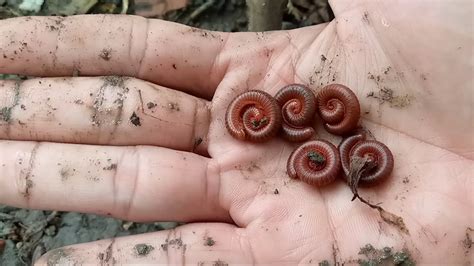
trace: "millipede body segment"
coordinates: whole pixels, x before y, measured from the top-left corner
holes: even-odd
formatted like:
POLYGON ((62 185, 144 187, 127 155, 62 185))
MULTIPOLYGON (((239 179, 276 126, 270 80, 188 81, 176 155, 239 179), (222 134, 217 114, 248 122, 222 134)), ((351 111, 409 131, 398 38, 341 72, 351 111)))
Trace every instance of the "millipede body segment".
POLYGON ((280 107, 283 119, 282 126, 282 134, 285 139, 294 142, 301 142, 310 139, 315 133, 315 131, 311 125, 314 119, 316 108, 316 101, 314 93, 306 86, 299 84, 292 84, 284 87, 274 96, 280 107))
POLYGON ((325 140, 312 140, 314 141, 309 141, 303 144, 293 151, 288 160, 287 165, 287 172, 290 177, 294 179, 299 179, 306 183, 319 187, 326 185, 334 181, 337 177, 340 171, 341 164, 339 154, 337 148, 329 142, 325 140))
POLYGON ((322 88, 317 95, 318 113, 325 124, 324 125, 327 131, 333 134, 340 135, 345 135, 351 133, 357 126, 360 116, 360 104, 354 92, 344 85, 338 84, 331 84, 322 88))
POLYGON ((394 167, 394 162, 393 155, 386 145, 376 140, 366 140, 365 135, 359 134, 347 138, 342 141, 338 147, 341 159, 342 168, 347 182, 349 182, 351 171, 354 167, 353 162, 353 158, 359 157, 360 158, 366 158, 367 169, 362 172, 360 177, 359 184, 367 186, 375 185, 387 179, 394 167))
POLYGON ((240 140, 247 140, 253 142, 263 142, 269 140, 277 134, 281 126, 281 114, 280 109, 276 101, 272 96, 265 92, 256 90, 251 90, 241 94, 234 99, 228 107, 225 118, 226 127, 232 136, 240 140))

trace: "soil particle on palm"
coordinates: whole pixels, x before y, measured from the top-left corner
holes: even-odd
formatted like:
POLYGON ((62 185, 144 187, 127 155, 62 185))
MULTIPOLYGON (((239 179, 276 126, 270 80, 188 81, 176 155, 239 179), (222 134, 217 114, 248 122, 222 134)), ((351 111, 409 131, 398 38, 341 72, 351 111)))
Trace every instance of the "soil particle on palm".
POLYGON ((474 229, 467 227, 465 233, 465 238, 461 241, 462 245, 463 246, 465 250, 465 254, 467 255, 472 247, 474 243, 473 239, 471 237, 472 232, 474 232, 474 229))
POLYGON ((147 256, 150 252, 154 250, 154 247, 151 245, 146 244, 142 243, 134 246, 135 253, 139 256, 147 256))
POLYGON ((178 249, 182 248, 180 247, 186 248, 186 246, 183 242, 181 238, 176 238, 171 240, 167 239, 166 238, 165 243, 161 244, 161 247, 163 251, 167 251, 169 247, 170 248, 173 247, 178 249))
POLYGON ((212 237, 206 237, 204 242, 204 246, 210 246, 208 247, 213 246, 214 246, 216 242, 215 241, 212 237))
POLYGON ((365 266, 380 265, 399 265, 408 266, 415 265, 415 261, 411 257, 410 253, 405 248, 401 251, 395 251, 389 247, 384 247, 380 249, 374 248, 370 243, 360 249, 359 254, 364 256, 364 258, 358 260, 359 265, 365 266))
POLYGON ((106 250, 102 254, 102 252, 98 254, 98 257, 101 263, 102 266, 104 263, 107 264, 111 261, 112 261, 112 265, 114 264, 115 260, 112 255, 113 255, 113 245, 115 241, 115 239, 112 239, 111 243, 107 246, 106 250))
POLYGON ((99 55, 103 60, 108 61, 111 59, 112 55, 112 50, 110 49, 102 49, 99 55))
POLYGON ((370 19, 369 14, 366 10, 363 14, 362 21, 368 24, 370 24, 370 19))
POLYGON ((319 261, 318 266, 330 266, 330 264, 328 260, 324 260, 320 262, 319 261))
POLYGON ((203 142, 203 138, 199 137, 195 139, 193 147, 193 151, 195 151, 198 146, 203 142))
POLYGON ((71 177, 76 170, 75 169, 67 168, 69 167, 64 167, 60 169, 60 176, 62 181, 65 181, 69 179, 69 177, 71 177))
POLYGON ((169 104, 168 102, 168 108, 173 111, 180 111, 180 107, 178 103, 174 102, 170 102, 169 104))
POLYGON ((12 110, 19 104, 20 98, 20 89, 21 81, 17 81, 15 85, 14 94, 13 104, 10 106, 8 106, 0 107, 0 120, 2 120, 8 123, 10 123, 12 120, 12 110))
POLYGON ((138 116, 135 112, 133 112, 130 118, 130 121, 133 125, 139 127, 137 126, 141 126, 140 118, 138 116))
POLYGON ((109 171, 117 169, 117 164, 115 163, 113 163, 103 168, 103 170, 105 170, 109 171))
POLYGON ((219 260, 218 260, 214 262, 213 265, 214 266, 228 266, 229 264, 223 261, 219 260))
MULTIPOLYGON (((385 79, 384 79, 383 75, 376 75, 369 72, 368 75, 368 79, 373 81, 377 84, 378 91, 372 91, 367 94, 367 97, 377 99, 380 104, 388 103, 390 107, 395 108, 402 108, 406 107, 410 105, 414 99, 414 97, 407 94, 401 95, 397 95, 394 90, 388 87, 384 84, 385 79)), ((383 74, 387 75, 391 72, 391 67, 389 66, 383 70, 383 74)))
POLYGON ((158 105, 156 103, 152 102, 148 102, 147 104, 147 108, 150 109, 152 109, 156 107, 158 105))
POLYGON ((399 96, 400 95, 395 95, 393 90, 389 88, 384 87, 379 90, 380 91, 375 92, 373 91, 368 93, 367 96, 369 98, 373 98, 378 99, 378 100, 380 104, 384 104, 385 102, 389 102, 390 107, 397 108, 402 108, 406 107, 410 105, 413 99, 413 97, 412 97, 407 94, 399 96))

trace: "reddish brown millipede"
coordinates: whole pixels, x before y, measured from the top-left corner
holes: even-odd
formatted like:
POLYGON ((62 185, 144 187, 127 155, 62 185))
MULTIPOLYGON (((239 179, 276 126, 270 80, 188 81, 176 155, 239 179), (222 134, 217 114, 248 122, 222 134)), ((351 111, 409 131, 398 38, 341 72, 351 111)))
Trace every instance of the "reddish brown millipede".
POLYGON ((228 107, 225 118, 225 124, 230 134, 234 137, 240 140, 246 140, 254 142, 263 142, 269 140, 277 134, 281 126, 281 116, 280 109, 276 101, 272 96, 265 92, 256 90, 251 90, 241 94, 234 99, 228 107))
POLYGON ((360 107, 359 102, 355 94, 346 86, 339 84, 330 84, 320 90, 317 96, 318 112, 325 124, 324 125, 327 131, 333 134, 340 135, 344 135, 349 133, 355 129, 358 123, 360 116, 360 107))
POLYGON ((314 93, 306 86, 299 84, 293 84, 283 87, 275 96, 275 97, 281 109, 283 121, 282 124, 282 134, 284 138, 290 141, 295 142, 305 141, 311 138, 315 132, 311 125, 314 119, 316 108, 316 102, 314 93))
POLYGON ((324 186, 334 181, 339 174, 341 165, 339 154, 336 147, 326 140, 312 140, 314 141, 309 141, 303 144, 293 151, 288 160, 287 165, 287 172, 290 177, 294 179, 300 179, 306 183, 316 186, 324 186))

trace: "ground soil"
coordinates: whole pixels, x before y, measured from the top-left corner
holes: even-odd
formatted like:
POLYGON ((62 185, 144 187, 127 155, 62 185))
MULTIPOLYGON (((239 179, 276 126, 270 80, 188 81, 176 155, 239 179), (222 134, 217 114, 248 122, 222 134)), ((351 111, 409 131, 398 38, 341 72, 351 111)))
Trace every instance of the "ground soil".
MULTIPOLYGON (((21 209, 0 205, 0 265, 28 265, 33 261, 49 250, 68 245, 108 238, 149 232, 172 228, 179 224, 171 222, 159 222, 147 224, 134 223, 101 216, 67 212, 57 212, 21 209)), ((231 32, 236 31, 246 31, 248 21, 245 0, 215 0, 204 9, 203 5, 212 1, 206 0, 193 0, 183 9, 171 11, 158 17, 164 19, 206 29, 231 32)), ((296 28, 325 22, 333 19, 333 14, 326 0, 292 0, 290 5, 284 13, 282 28, 287 29, 296 28)), ((47 3, 55 3, 59 1, 46 1, 39 12, 26 12, 18 9, 22 1, 10 0, 0 0, 0 19, 30 15, 51 15, 55 12, 52 5, 48 6, 47 3)), ((121 1, 101 0, 86 13, 119 13, 121 9, 121 1)), ((0 78, 26 78, 21 76, 4 75, 0 74, 0 78)), ((134 13, 133 1, 128 1, 132 4, 126 13, 134 13)), ((212 246, 215 241, 211 238, 206 240, 206 245, 212 246)), ((147 252, 146 247, 137 247, 138 252, 147 252)), ((60 1, 65 5, 71 1, 60 1)), ((278 194, 277 190, 273 193, 278 194)))

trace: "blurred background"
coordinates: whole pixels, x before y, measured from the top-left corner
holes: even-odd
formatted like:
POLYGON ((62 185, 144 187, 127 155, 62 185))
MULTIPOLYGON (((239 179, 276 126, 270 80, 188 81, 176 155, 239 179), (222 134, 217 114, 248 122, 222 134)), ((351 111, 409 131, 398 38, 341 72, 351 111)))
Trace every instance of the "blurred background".
MULTIPOLYGON (((232 32, 249 31, 261 31, 298 28, 323 23, 332 20, 334 16, 327 0, 0 0, 0 21, 9 18, 23 16, 68 16, 82 14, 130 14, 167 20, 209 30, 232 32)), ((149 232, 173 228, 180 224, 175 222, 159 222, 144 224, 79 213, 42 211, 21 209, 0 205, 0 265, 28 265, 49 250, 72 244, 92 241, 101 239, 149 232)), ((0 79, 27 79, 28 77, 13 75, 7 75, 0 73, 0 79)))

